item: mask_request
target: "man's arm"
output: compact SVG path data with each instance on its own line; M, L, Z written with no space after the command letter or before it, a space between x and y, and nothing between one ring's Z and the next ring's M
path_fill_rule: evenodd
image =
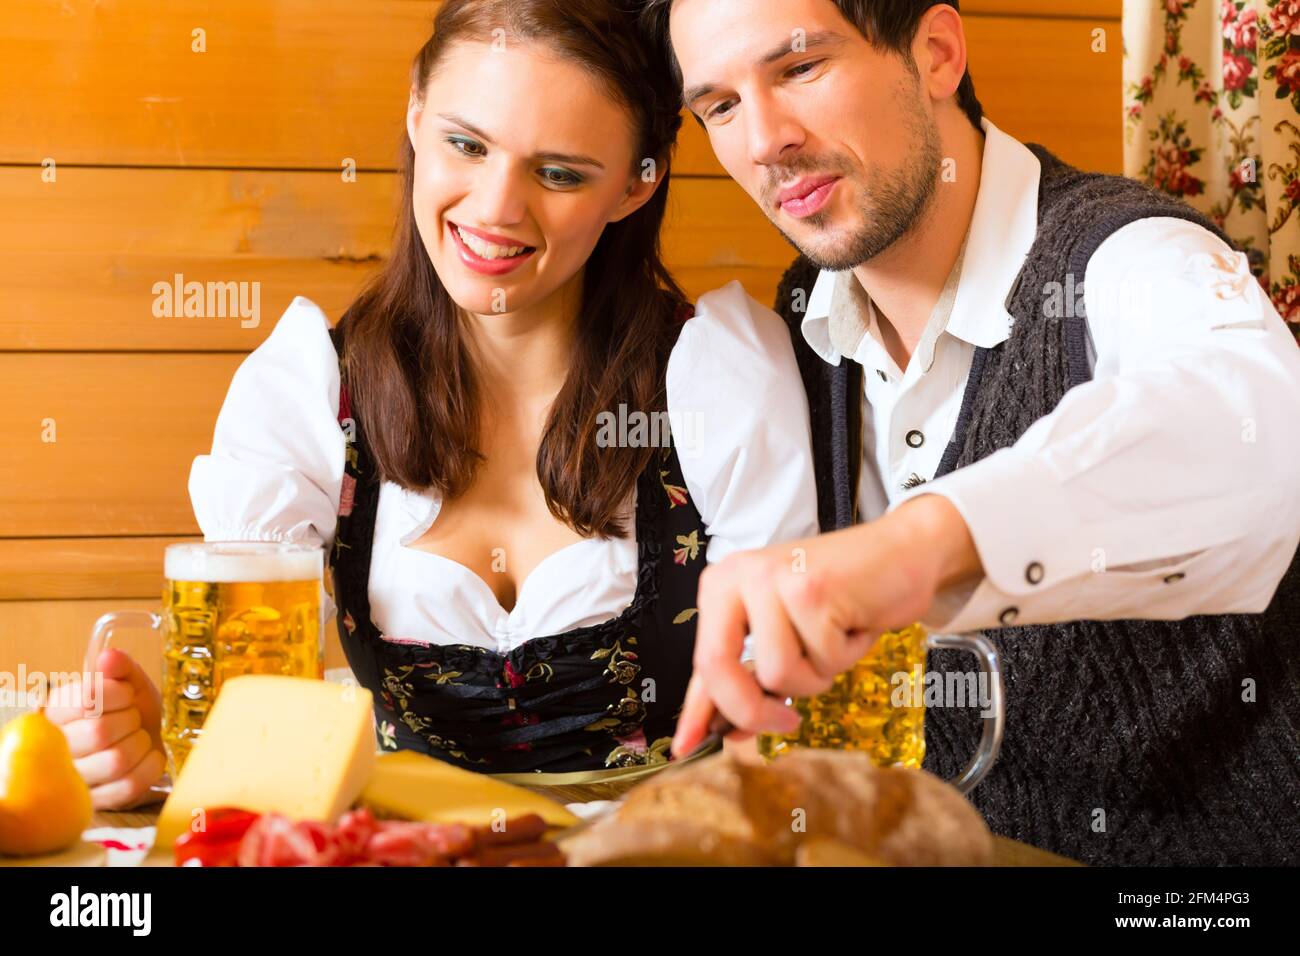
M1162 218L1132 223L1103 243L1090 264L1085 292L1089 328L1098 355L1093 380L1068 391L1055 410L1035 423L1015 445L915 489L894 507L924 496L943 496L963 516L984 566L984 578L968 578L942 589L924 622L933 629L954 631L1075 619L1180 618L1195 614L1257 612L1265 609L1300 542L1300 349L1239 255L1194 223Z

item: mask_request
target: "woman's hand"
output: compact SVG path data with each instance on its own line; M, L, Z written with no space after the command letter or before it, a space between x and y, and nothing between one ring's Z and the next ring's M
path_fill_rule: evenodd
M89 786L95 809L123 809L150 802L150 788L166 773L161 738L161 696L151 680L128 654L112 648L101 653L96 664L103 677L102 686L83 686L80 679L53 689L44 714L62 729L68 741L76 768Z

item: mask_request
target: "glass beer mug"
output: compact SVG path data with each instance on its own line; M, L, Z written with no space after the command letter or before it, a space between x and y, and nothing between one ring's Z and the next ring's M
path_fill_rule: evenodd
M101 650L107 648L115 627L143 627L160 631L163 644L162 697L162 735L169 773L174 781L225 679L244 674L270 674L323 679L324 667L321 609L323 551L320 547L268 542L178 543L166 548L162 614L142 611L115 612L103 615L95 623L86 656L85 672L92 673Z
M831 688L823 694L788 701L803 718L799 731L789 735L766 733L758 735L757 748L765 758L774 759L794 747L828 748L866 751L879 766L899 765L920 769L925 752L924 717L926 651L930 648L966 650L978 656L980 671L975 687L987 690L987 695L977 692L976 703L985 708L980 746L962 773L950 783L966 794L991 770L1000 749L1004 726L1004 710L1001 686L1001 670L996 649L981 635L928 635L919 622L899 631L885 632L863 659L835 679Z

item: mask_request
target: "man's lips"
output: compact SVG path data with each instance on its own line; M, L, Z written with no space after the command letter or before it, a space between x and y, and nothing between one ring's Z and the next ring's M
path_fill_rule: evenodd
M804 178L777 194L778 204L783 211L796 218L802 218L812 215L824 206L840 177L831 175Z

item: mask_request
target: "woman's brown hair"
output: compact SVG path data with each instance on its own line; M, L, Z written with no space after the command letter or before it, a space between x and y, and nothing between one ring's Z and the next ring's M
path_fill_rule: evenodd
M638 140L634 154L637 175L644 159L653 159L661 183L651 199L628 217L607 225L586 266L569 373L553 404L537 453L536 470L551 513L582 535L624 536L618 513L656 449L648 447L597 447L598 415L624 408L651 413L665 410L664 371L674 338L674 316L686 298L661 261L659 237L667 202L670 152L681 123L679 94L638 32L635 14L619 8L619 0L445 0L436 16L433 34L418 53L412 68L412 84L422 92L450 46L459 41L492 42L504 28L507 42L539 42L585 70L631 115ZM393 251L382 271L363 291L344 316L346 376L355 411L364 427L366 441L381 476L413 491L433 487L451 499L470 488L483 455L479 449L482 394L467 341L466 318L441 283L421 241L412 206L414 149L404 136L401 161L401 204Z

